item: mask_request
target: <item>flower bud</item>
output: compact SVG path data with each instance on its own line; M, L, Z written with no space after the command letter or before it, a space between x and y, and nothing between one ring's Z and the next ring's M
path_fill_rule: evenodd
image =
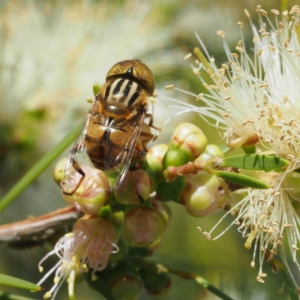
M165 229L166 231L171 217L171 210L167 204L167 203L160 201L156 199L152 199L152 204L154 209L157 214L161 219L163 222L165 226Z
M202 130L194 125L189 123L182 123L176 128L174 132L167 152L164 157L163 162L164 169L170 166L180 166L193 161L204 151L207 145L207 139Z
M208 144L205 150L196 160L197 161L203 161L213 157L217 157L222 158L224 157L224 154L220 148L216 145L212 144Z
M148 199L153 188L153 182L151 178L146 171L141 169L127 173L124 179L118 188L114 192L115 197L118 202L122 204L140 204L144 202Z
M127 256L129 249L128 245L124 240L123 238L120 238L118 244L117 244L119 251L110 256L110 262L118 262L125 258Z
M149 149L146 156L145 167L148 170L150 170L155 173L159 172L163 170L163 160L164 156L168 149L168 145L164 144L159 144L154 146Z
M149 207L140 207L127 211L125 215L125 222L123 230L123 236L126 242L130 245L136 247L144 247L153 243L161 237L165 231L165 225L161 217L160 218L153 208Z
M111 215L110 219L118 231L123 227L125 218L125 214L124 211L120 210L115 212Z
M229 193L230 194L230 203L231 207L230 214L235 218L237 217L241 207L239 206L241 205L235 205L244 199L249 193L247 188L241 188Z
M65 180L65 171L64 173L65 165L66 163L68 158L66 157L63 158L57 162L53 169L53 177L56 183L60 185L63 180Z
M228 188L225 182L216 176L207 173L203 171L198 173L197 175L187 175L187 184L185 190L182 194L181 199L181 204L183 204L189 214L195 217L199 217L206 216L215 212L223 208L225 204L228 197Z
M86 166L82 166L82 168L85 173L85 177L79 187L75 191L73 195L68 195L63 192L63 197L68 204L74 206L77 210L82 212L86 214L95 215L101 210L101 208L107 204L110 198L110 186L107 177L103 171ZM64 191L72 190L80 180L81 176L77 171L75 173L68 176L70 177L61 183Z
M159 197L160 198L164 200L171 200L177 203L181 200L180 199L182 193L185 189L186 185L186 180L185 176L180 176L182 177L176 177L174 181L170 182L163 182L159 184L156 190L156 192Z
M242 136L234 135L226 144L228 147L233 148L237 148L243 146L255 145L256 144L260 141L259 140L258 134L253 131L249 131L251 132L243 132L243 134Z
M299 186L300 178L300 174L297 172L289 172L285 178L284 183L284 187L289 191L290 195L291 195L298 200L300 200L300 184Z
M109 280L111 291L115 299L122 300L134 300L139 298L141 294L142 290L142 283L140 279L135 266L127 261L124 261L118 264L114 270L114 273Z
M161 243L161 239L158 239L153 243L147 246L143 247L130 247L129 250L129 254L135 256L145 257L149 257L155 254L160 248Z
M170 292L172 283L171 278L168 273L159 273L156 271L148 269L140 269L139 272L140 276L144 282L144 286L147 292L152 298L157 299L165 299L165 298L168 294Z
M125 275L116 279L111 283L111 287L112 293L115 298L115 299L122 300L134 300L139 298L141 294L142 290L142 284L139 279L138 277L134 277L129 275Z

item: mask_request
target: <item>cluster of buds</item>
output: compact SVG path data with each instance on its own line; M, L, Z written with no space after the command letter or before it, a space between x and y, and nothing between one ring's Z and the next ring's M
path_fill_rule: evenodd
M201 161L224 155L217 146L207 144L207 139L201 129L189 123L183 123L176 128L169 144L158 144L149 149L145 162L141 169L133 171L128 171L121 183L116 189L112 189L105 173L86 165L81 166L85 174L84 179L78 184L81 175L75 171L65 178L63 169L66 159L61 160L54 168L54 180L62 186L62 195L66 202L85 215L75 223L72 231L61 238L56 244L55 248L41 261L40 265L49 255L56 254L60 259L59 263L43 277L39 284L55 272L53 288L45 294L45 299L49 298L53 299L64 280L68 278L70 297L74 292L75 276L80 273L90 273L85 277L90 286L105 296L109 285L109 293L116 299L121 299L123 294L130 295L130 299L137 299L143 289L153 297L157 299L163 298L171 287L171 279L167 273L145 265L140 259L153 255L159 248L163 236L167 230L171 215L171 211L168 205L169 200L184 205L189 214L196 217L205 216L223 208L228 195L228 188L225 181L216 176L205 171L193 174L189 172L171 177L172 168L184 166L192 162ZM78 185L74 193L69 193L76 185Z

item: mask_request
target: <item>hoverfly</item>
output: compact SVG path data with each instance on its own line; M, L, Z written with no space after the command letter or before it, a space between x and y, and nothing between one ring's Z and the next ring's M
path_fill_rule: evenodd
M108 72L106 78L106 82L100 90L87 114L82 130L71 151L65 169L67 179L68 177L68 171L71 167L82 176L74 186L63 186L63 193L67 195L73 195L85 178L85 174L80 165L78 154L86 153L93 165L104 172L109 176L115 177L111 188L116 190L124 178L128 170L134 170L139 168L143 164L147 151L146 144L156 137L151 133L150 127L155 128L152 123L152 115L147 113L150 97L153 95L155 86L154 77L150 69L139 60L125 60L114 65ZM145 118L149 118L149 123L145 123Z

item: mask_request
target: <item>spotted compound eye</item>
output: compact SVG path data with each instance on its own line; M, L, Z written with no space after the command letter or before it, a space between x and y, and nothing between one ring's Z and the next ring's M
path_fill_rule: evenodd
M116 64L111 68L107 74L106 79L107 81L116 77L126 77L136 81L137 82L145 89L150 96L152 96L154 91L155 83L153 74L151 70L144 64L141 61L137 60L126 60Z

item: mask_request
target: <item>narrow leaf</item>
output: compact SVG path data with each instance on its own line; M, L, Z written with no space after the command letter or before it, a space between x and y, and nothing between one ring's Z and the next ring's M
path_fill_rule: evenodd
M230 182L246 187L248 187L260 189L268 189L269 187L267 184L252 177L248 176L238 173L229 172L221 171L214 171L213 173L217 176L222 178Z
M250 155L251 154L255 154L256 150L256 146L254 145L251 145L247 146L242 146L242 148L246 154Z
M3 274L0 274L0 284L21 288L34 291L41 291L42 289L41 287L36 285L36 284L30 282L17 278Z
M4 292L0 292L0 299L3 300L34 300L37 298L30 298L22 296L9 293Z
M228 166L249 170L260 170L269 171L282 168L288 166L289 162L281 158L274 156L263 155L257 154L248 154L244 155L237 155L224 158L223 166L227 167Z
M78 135L80 129L82 125L76 126L74 130L69 133L62 141L49 152L42 157L18 182L14 185L0 201L0 212L2 212L16 197L36 179L46 168L50 166L53 161L73 142Z

